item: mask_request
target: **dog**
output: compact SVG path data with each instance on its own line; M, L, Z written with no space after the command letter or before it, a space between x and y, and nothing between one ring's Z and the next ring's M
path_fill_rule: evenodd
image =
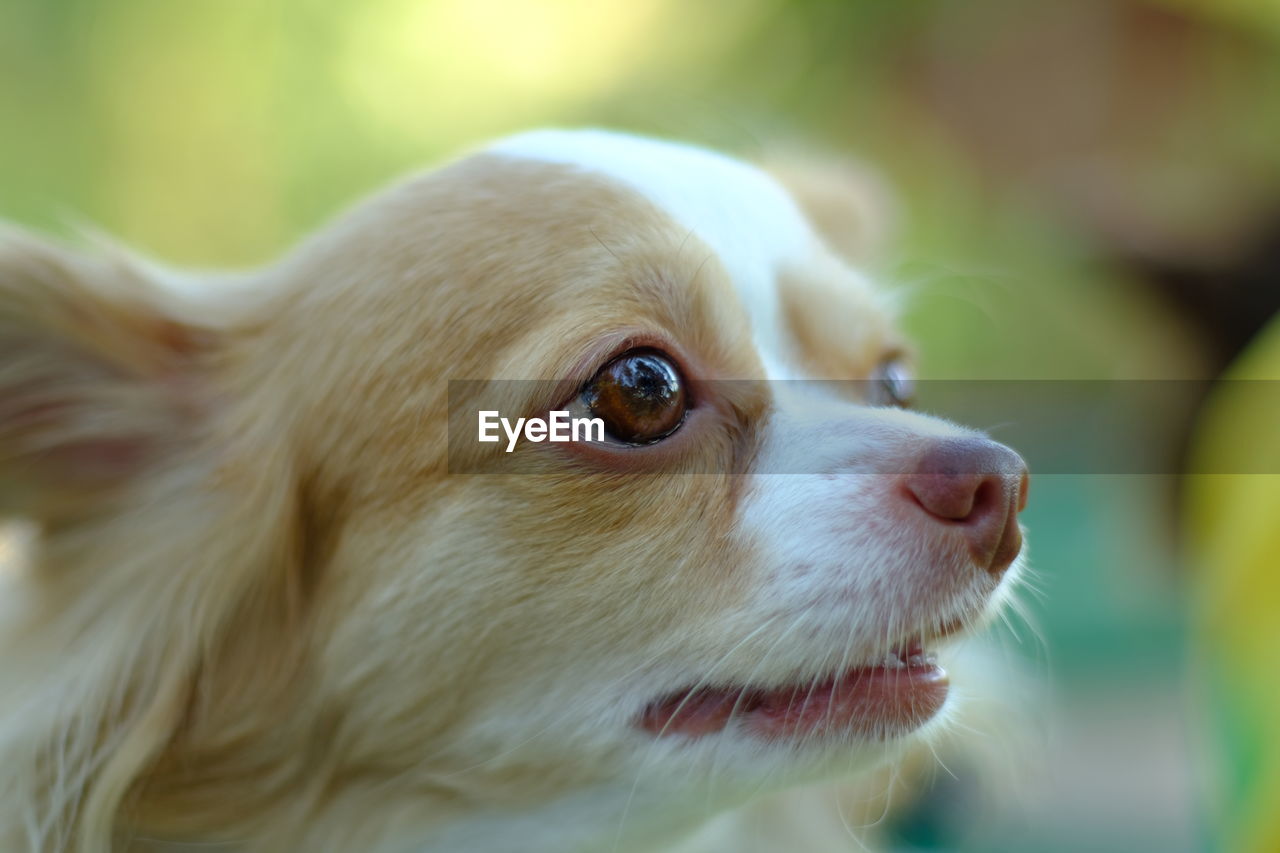
M0 240L0 513L34 529L23 567L8 572L0 621L0 842L11 851L233 850L238 851L648 851L715 848L726 813L765 794L870 771L941 729L957 704L938 656L950 637L978 631L1007 600L1020 572L1028 471L1018 454L975 431L911 410L912 351L893 323L893 298L861 272L856 250L878 226L852 180L795 180L701 148L604 131L545 130L504 139L366 200L264 270L216 277L173 272L114 247L75 252L10 228ZM600 440L485 442L476 437L481 410L516 419L569 410L603 422Z

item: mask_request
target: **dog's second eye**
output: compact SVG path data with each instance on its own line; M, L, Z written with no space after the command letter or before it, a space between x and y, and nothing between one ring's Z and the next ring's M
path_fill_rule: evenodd
M893 406L908 408L913 404L915 396L915 384L914 379L906 364L901 358L891 357L881 362L871 375L870 399L874 405Z
M673 433L682 423L687 409L687 399L682 379L675 365L661 353L647 350L637 350L622 354L603 366L582 391L580 399L592 416L601 418L611 436L622 442L639 445L656 442Z

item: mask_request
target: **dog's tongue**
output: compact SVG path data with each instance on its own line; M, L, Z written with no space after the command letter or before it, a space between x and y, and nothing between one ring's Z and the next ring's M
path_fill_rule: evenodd
M944 704L949 686L946 673L914 643L904 651L887 656L882 665L857 667L825 681L779 688L711 687L677 692L649 706L641 717L640 727L655 735L703 736L724 730L733 720L751 735L772 739L802 735L850 733L867 738L891 737L911 731L935 715Z

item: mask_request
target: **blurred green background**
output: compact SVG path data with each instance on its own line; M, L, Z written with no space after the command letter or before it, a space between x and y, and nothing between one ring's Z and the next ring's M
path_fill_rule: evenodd
M3 0L0 17L0 216L65 236L88 223L175 266L232 267L265 263L304 233L370 189L491 137L535 125L605 125L710 144L751 158L798 150L857 156L881 171L897 196L896 238L876 273L912 294L906 322L921 344L925 377L1175 379L1215 377L1242 352L1280 304L1280 9L1274 0L914 0L905 3L633 0L506 2L498 0L220 0ZM1021 669L1027 736L995 747L1011 752L1009 776L979 789L962 757L880 833L893 848L1013 851L1186 851L1216 848L1242 782L1227 756L1252 749L1239 733L1222 730L1196 668L1192 568L1180 557L1179 482L1175 476L1038 475L1027 517L1039 596L1028 597L1030 619L1001 641Z

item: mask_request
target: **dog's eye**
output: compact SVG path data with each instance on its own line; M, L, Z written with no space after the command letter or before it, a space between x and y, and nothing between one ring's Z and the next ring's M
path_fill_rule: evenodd
M915 380L902 358L892 357L881 362L871 375L870 402L874 405L888 405L906 408L913 404L915 396Z
M618 356L602 367L583 389L580 399L592 416L601 418L612 437L625 443L638 445L653 443L673 433L682 424L687 408L687 400L682 378L672 361L659 352L648 350L634 350Z

